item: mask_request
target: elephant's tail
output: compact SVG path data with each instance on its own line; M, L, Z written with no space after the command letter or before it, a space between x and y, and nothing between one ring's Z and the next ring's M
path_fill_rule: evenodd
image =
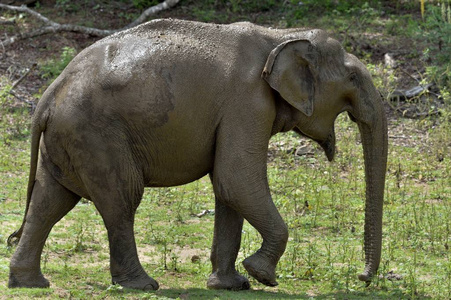
M21 227L9 236L7 240L7 245L10 247L17 244L19 241L23 231L29 207L31 201L31 197L36 177L37 168L39 152L39 148L41 133L45 130L47 118L41 119L37 109L31 127L31 149L30 170L28 182L27 192L27 196L25 212L23 220Z

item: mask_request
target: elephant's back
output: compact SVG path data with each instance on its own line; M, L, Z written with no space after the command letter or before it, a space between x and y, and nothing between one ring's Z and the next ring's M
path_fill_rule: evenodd
M261 88L263 84L260 77L266 56L259 56L248 49L246 42L253 27L248 24L236 25L215 25L190 22L163 20L148 23L104 39L85 49L73 60L50 88L44 100L51 109L49 126L45 135L46 145L53 145L48 152L54 163L64 170L77 169L70 163L89 164L91 160L87 154L94 147L105 153L113 153L112 148L99 146L106 144L131 154L144 165L146 183L153 186L182 184L194 180L212 169L215 141L215 133L227 105L247 100L241 99L243 91ZM245 85L246 79L258 86ZM244 73L238 66L247 66Z

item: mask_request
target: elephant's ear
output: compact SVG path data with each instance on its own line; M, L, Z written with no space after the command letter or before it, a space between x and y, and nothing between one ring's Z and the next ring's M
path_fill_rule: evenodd
M309 40L289 40L279 45L273 49L267 59L265 67L262 73L262 77L268 82L270 86L274 89L289 103L307 116L311 116L313 111L315 92L315 88L317 80L317 71L318 51Z

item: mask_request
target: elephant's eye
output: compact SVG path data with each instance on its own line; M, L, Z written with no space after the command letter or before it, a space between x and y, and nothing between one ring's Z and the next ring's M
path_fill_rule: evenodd
M357 87L358 85L358 77L356 73L352 73L348 76L349 80L350 81L354 84L353 85Z

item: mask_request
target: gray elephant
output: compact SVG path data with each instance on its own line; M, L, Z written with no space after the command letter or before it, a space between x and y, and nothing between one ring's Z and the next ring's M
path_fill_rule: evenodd
M366 184L366 204L364 237L366 265L359 279L368 283L377 270L381 257L382 211L387 153L387 125L381 98L363 64L355 57L345 52L338 42L320 30L270 29L247 23L220 25L168 19L153 21L102 39L80 53L45 92L36 109L32 122L31 161L25 217L21 228L10 236L9 242L20 239L10 264L9 287L48 287L49 283L40 272L40 257L45 241L53 225L71 210L82 197L92 201L101 215L107 228L110 248L110 269L113 283L130 288L156 290L159 284L146 274L139 261L133 231L134 217L145 187L164 187L185 184L209 174L214 188L216 212L211 256L212 272L207 284L209 288L240 290L249 288L249 281L235 270L235 263L240 246L243 218L256 228L263 238L261 249L243 261L244 269L260 282L269 286L277 286L275 268L286 247L288 236L287 227L272 201L267 178L267 150L270 137L277 133L293 130L319 143L330 161L334 158L335 145L334 122L338 114L346 111L359 126L364 151Z

